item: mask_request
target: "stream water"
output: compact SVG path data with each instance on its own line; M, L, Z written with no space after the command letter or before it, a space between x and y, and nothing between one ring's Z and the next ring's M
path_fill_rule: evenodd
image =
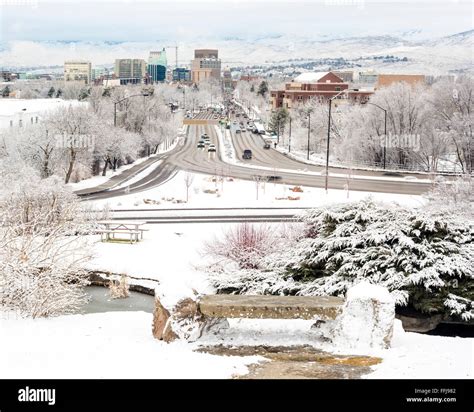
M137 292L130 291L130 297L119 299L113 299L110 297L109 288L98 286L89 286L87 289L87 293L91 296L91 300L82 308L81 313L100 313L114 311L142 311L152 313L154 308L154 297L152 296Z

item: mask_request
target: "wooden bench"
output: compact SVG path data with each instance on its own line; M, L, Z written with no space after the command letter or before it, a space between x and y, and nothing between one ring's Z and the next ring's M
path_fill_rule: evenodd
M200 312L206 317L211 318L247 318L270 319L305 319L310 320L314 319L327 320L335 319L342 310L344 299L336 297L302 296L243 295L205 295L198 303Z

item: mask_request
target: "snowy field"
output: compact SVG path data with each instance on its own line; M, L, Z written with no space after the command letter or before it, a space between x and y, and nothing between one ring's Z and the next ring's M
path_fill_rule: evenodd
M97 206L101 207L107 205L113 209L153 208L194 207L208 208L231 207L315 207L336 202L355 201L371 196L376 200L388 202L396 202L402 205L411 206L421 206L424 202L422 196L397 194L364 192L329 189L327 195L324 189L301 186L302 192L292 191L295 186L281 184L269 182L259 184L257 201L257 182L190 173L193 179L189 191L189 198L186 204L186 189L185 180L187 173L180 170L173 179L155 188L138 193L118 197L106 200L94 201Z

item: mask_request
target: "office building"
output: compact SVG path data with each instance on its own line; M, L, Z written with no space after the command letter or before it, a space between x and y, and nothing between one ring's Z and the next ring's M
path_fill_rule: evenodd
M147 68L148 80L150 83L161 82L165 80L166 78L167 65L167 61L166 52L164 47L162 51L151 51L149 57Z
M86 84L90 84L91 80L91 62L83 61L71 61L73 60L64 62L64 81L78 81L83 82Z
M349 85L332 72L318 72L314 73L304 73L295 78L292 82L286 84L284 90L279 90L271 91L271 102L274 109L283 107L289 109L298 104L303 104L310 100L314 99L320 101L325 101L339 94L341 91L348 90L345 94L341 94L340 99L345 98L352 102L365 103L373 93L373 90L349 90Z
M197 84L202 81L208 80L212 78L220 80L221 76L221 61L218 57L218 50L214 49L196 49L194 53L194 58L191 62L191 78L192 82Z
M120 84L137 84L142 82L146 75L146 64L145 60L141 59L115 59L115 77L120 79Z

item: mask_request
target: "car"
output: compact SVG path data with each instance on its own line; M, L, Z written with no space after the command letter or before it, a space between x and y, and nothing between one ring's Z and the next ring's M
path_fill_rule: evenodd
M257 134L258 134L258 129L257 128L253 128L252 131L252 133Z
M245 149L242 156L243 159L252 159L252 151L248 149Z
M208 152L216 152L216 148L215 145L211 144L210 146L209 144Z
M230 124L227 124L225 128L228 129L232 128L231 127Z
M281 176L271 175L272 176L268 176L267 178L269 182L279 180L283 179L282 178Z
M405 176L404 179L405 180L410 181L414 181L419 180L414 176L407 175L409 176Z
M241 128L241 132L247 132L247 129L245 128Z
M271 147L271 143L267 141L265 141L264 144L263 148L266 149L270 149Z
M201 149L205 148L205 144L200 142L197 144L197 148Z
M236 135L237 134L241 133L241 129L237 128L235 131Z

